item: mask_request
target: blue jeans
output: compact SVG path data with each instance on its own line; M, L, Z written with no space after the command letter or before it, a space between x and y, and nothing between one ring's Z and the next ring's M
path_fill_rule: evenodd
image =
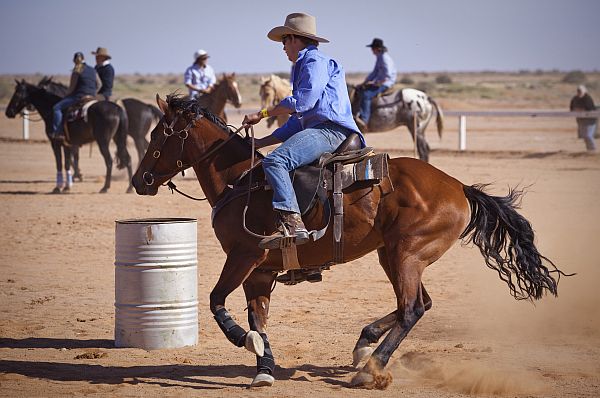
M372 99L376 97L379 94L389 89L389 86L382 85L378 87L374 86L365 86L362 90L361 102L360 107L360 116L362 120L366 123L368 123L370 118L371 112L371 105Z
M68 96L57 102L53 107L53 114L52 133L59 133L63 131L63 111L80 100L80 97Z
M578 122L578 127L579 131L578 134L579 138L583 138L586 144L586 149L589 151L596 151L595 136L597 124L596 123L590 124L586 122Z
M305 129L293 135L276 149L264 158L262 163L266 178L273 191L273 209L300 213L299 207L290 176L292 170L311 163L316 160L325 152L333 153L352 131L332 122L324 122L314 127Z

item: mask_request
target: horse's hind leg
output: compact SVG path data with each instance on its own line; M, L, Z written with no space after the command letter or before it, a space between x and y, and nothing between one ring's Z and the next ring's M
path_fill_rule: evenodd
M103 188L98 192L102 193L106 193L110 187L111 183L111 179L113 160L110 153L109 146L108 142L98 141L99 150L104 159L106 167L106 175L105 182Z
M353 351L353 366L358 366L358 364L369 357L374 352L370 345L378 342L383 335L393 327L397 319L397 310L364 327ZM379 261L387 275L391 279L390 269L385 248L380 248L378 251ZM429 310L432 306L432 301L430 297L427 293L423 285L421 283L421 287L423 294L423 298L425 310Z
M275 278L275 274L268 272L254 271L243 284L248 306L248 318L250 329L258 332L264 343L264 356L256 356L257 362L257 373L251 385L253 387L266 386L270 386L274 383L274 379L273 375L275 366L274 358L266 332L270 299L271 291Z
M419 125L418 123L416 127L412 117L410 117L407 126L412 138L414 143L416 141L417 150L420 161L421 160L428 162L429 158L430 147L426 140L424 136L424 131L427 124Z
M391 356L405 337L423 315L426 309L421 281L422 272L426 265L419 257L417 247L423 245L405 241L401 244L402 240L393 239L394 243L386 245L389 269L387 273L393 285L397 300L398 309L395 313L396 318L383 342L377 347L364 367L352 380L352 385L357 386L385 389L391 382L391 375L383 371Z
M83 180L82 174L79 165L79 158L80 146L73 145L71 148L71 152L73 161L73 179L77 179L80 182L84 181Z

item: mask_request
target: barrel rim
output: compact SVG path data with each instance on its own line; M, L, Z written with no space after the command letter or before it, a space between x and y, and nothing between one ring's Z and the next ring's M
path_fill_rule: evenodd
M197 218L175 217L166 217L162 218L138 218L115 220L115 224L140 224L144 225L151 224L164 224L187 223L197 223Z

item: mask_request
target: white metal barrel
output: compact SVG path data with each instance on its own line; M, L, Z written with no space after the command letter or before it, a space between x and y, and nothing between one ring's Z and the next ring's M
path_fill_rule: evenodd
M141 219L117 220L115 236L115 347L133 347L149 349L174 348L198 344L197 251L197 220L189 218L150 218Z

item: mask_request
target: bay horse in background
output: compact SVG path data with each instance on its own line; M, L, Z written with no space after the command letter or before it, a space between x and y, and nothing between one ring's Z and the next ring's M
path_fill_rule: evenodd
M394 129L399 126L407 126L412 137L416 142L419 159L428 162L429 158L430 147L425 138L425 131L432 117L435 109L438 135L442 138L443 128L443 112L434 99L423 92L412 88L405 88L380 95L373 99L371 109L371 115L366 131L363 126L357 123L362 132L382 132ZM349 94L351 101L353 114L357 115L360 108L361 90L352 85L348 85Z
M274 74L272 74L266 78L261 78L261 85L259 89L259 95L261 99L261 108L266 108L277 105L286 97L292 95L292 89L289 81ZM269 117L267 120L267 127L271 127L276 119L279 128L288 121L289 115L281 115L276 117Z
M436 261L461 238L478 246L488 267L496 271L516 299L539 299L546 293L557 295L558 280L563 273L547 258L539 253L534 243L534 231L528 221L516 211L522 191L510 190L506 197L491 196L484 192L485 185L466 185L425 162L410 158L389 159L388 189L375 185L354 184L345 189L343 194L344 232L344 262L349 262L376 250L382 267L394 289L396 300L389 305L388 314L363 328L353 351L354 365L367 361L352 380L352 386L384 388L391 382L391 376L384 369L394 351L433 303L421 280L425 268ZM277 274L283 271L282 252L278 250L263 250L258 247L260 238L247 232L268 234L276 230L271 190L260 189L264 174L260 166L248 173L255 157L262 158L259 152L252 154L251 142L232 131L219 119L192 100L171 95L164 101L157 96L157 103L165 117L152 131L150 146L133 178L133 186L139 195L155 195L161 186L183 170L193 168L201 187L213 209L213 229L227 257L219 279L210 295L210 308L219 326L230 342L257 355L257 372L251 386L270 386L274 381L275 362L266 332L270 300ZM299 263L302 269L320 269L334 260L332 227L323 238L297 247ZM241 285L246 295L250 332L243 329L225 309L227 296ZM332 208L330 195L328 201L318 204L303 217L308 229L320 229L325 222L326 206ZM334 324L335 311L324 315L327 322ZM370 346L377 343L388 333L374 351Z
M111 184L111 180L113 159L109 150L110 139L114 140L117 147L117 165L119 169L126 168L131 179L132 174L131 159L126 147L127 131L127 117L123 109L111 102L105 101L99 101L89 107L87 117L88 121L80 119L67 123L69 134L70 143L75 146L80 146L90 142L96 141L106 164L106 176L104 185L99 192L103 193L107 192ZM6 109L6 117L13 118L26 107L31 105L35 108L45 122L45 130L48 137L51 133L53 116L52 107L62 98L25 81L26 80L16 81L15 91ZM67 172L67 183L63 191L68 191L72 182L69 177L71 157L71 150L65 145L50 139L56 160L57 176L57 187L52 191L56 193L60 192L63 184L62 171L62 159L61 146L64 150L65 162L65 168ZM128 192L132 190L132 186L128 185Z
M235 77L235 73L230 74L223 74L222 76L213 87L210 93L204 94L197 99L199 105L216 115L224 121L227 122L227 117L225 111L226 102L229 102L233 104L235 108L240 108L242 104L242 97L239 90L238 84Z
M133 139L138 155L138 163L140 162L150 142L146 138L153 124L157 123L163 115L157 107L134 98L126 98L119 101L115 101L118 105L122 105L126 112L128 120L128 135ZM66 94L68 87L62 83L53 81L52 77L44 76L37 86L46 90L63 98ZM71 150L73 157L74 178L78 178L81 182L82 177L79 165L79 146L72 146Z

